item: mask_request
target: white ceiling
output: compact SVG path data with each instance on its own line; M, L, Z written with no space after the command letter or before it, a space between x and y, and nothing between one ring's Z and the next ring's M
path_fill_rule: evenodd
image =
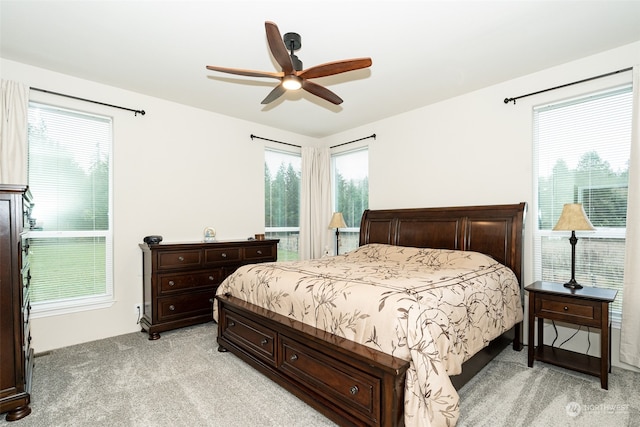
M640 0L630 1L480 1L270 1L58 1L0 1L1 57L8 59L309 136L322 137L524 75L640 40ZM315 80L345 99L338 107L304 92L289 93L265 107L259 103L278 82L273 79L252 78L211 72L204 68L209 65L279 72L267 46L264 24L267 19L276 23L282 33L297 32L302 36L302 48L296 53L306 67L341 59L372 57L373 67ZM118 100L100 100L115 104Z

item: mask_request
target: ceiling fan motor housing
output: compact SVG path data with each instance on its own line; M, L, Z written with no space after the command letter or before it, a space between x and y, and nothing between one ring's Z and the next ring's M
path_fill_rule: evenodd
M303 63L293 52L301 48L301 37L298 33L291 32L284 34L283 39L285 46L289 49L293 67L297 71L303 71Z
M292 52L300 49L301 47L301 37L298 33L290 32L285 34L284 33L283 40L284 42L286 47Z

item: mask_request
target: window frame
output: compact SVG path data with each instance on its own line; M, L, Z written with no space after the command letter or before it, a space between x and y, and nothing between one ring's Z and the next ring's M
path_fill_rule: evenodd
M270 227L265 223L265 234L267 238L279 238L281 244L278 245L278 261L289 261L298 260L300 256L299 253L300 217L300 205L298 205L298 226L296 227L287 226L279 227ZM288 234L297 233L298 237L296 256L295 258L282 256L285 250L283 243L283 238L277 233L283 233ZM300 161L300 166L301 168L302 157L302 153L301 149L294 150L292 149L284 149L280 147L275 147L265 144L263 157L265 165L267 162L267 153L269 152L286 156L297 157ZM301 192L301 181L302 177L300 175L299 190ZM267 195L265 190L265 202L267 199ZM266 176L266 171L263 171L263 176ZM267 213L265 207L265 221ZM287 253L295 253L292 251L287 251ZM301 175L301 170L299 172ZM301 196L299 195L299 200Z
M532 157L533 193L532 212L537 213L534 217L534 225L532 233L533 263L533 280L544 280L543 275L542 243L543 239L557 239L566 242L567 255L571 253L571 247L568 241L569 237L568 231L562 233L552 230L553 226L548 229L540 229L540 197L539 152L539 148L536 137L536 110L559 105L586 102L592 99L613 96L623 91L630 93L632 89L630 83L625 82L620 84L605 87L574 95L569 98L552 101L533 107L532 112ZM609 227L595 226L595 230L587 232L576 231L579 242L576 247L576 270L578 266L578 251L580 247L580 241L594 240L607 239L626 239L626 227ZM621 308L617 309L611 306L611 314L613 326L619 327L622 313ZM621 307L622 295L622 277L617 287L605 287L618 290L618 295L615 302L617 306ZM582 197L583 193L579 190L586 187L576 187L577 192L574 196L575 200L567 200L566 203L583 203ZM611 187L612 185L596 185L592 188L605 187ZM591 284L584 282L583 286L592 286Z
M64 298L55 300L38 302L32 301L31 317L39 318L107 308L112 306L115 301L114 295L113 250L113 158L114 140L113 117L102 114L92 113L72 108L59 106L37 101L30 101L28 107L30 111L32 107L69 112L71 115L93 117L108 121L109 125L109 146L106 152L108 164L108 201L107 230L70 230L46 231L30 229L27 234L28 239L85 238L104 238L105 242L105 293L79 297ZM37 209L37 198L34 196L34 204ZM32 271L32 275L37 273Z
M337 204L337 198L338 198L336 173L337 174L336 160L340 157L358 153L366 152L367 166L366 164L367 196L367 205L364 209L368 209L369 205L369 151L370 149L368 143L354 147L350 147L333 151L330 153L331 165L332 206L332 211L335 212L339 211ZM347 227L339 230L342 235L351 235L351 240L353 240L353 235L357 234L355 245L348 245L345 249L341 238L339 253L344 253L356 249L359 245L359 240L360 224L350 224L347 221ZM331 246L335 247L335 241Z

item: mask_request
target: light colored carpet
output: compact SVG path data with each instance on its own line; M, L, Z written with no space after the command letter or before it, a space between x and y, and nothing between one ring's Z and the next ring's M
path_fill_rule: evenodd
M231 354L217 352L216 324L209 323L163 333L161 340L149 341L146 334L135 333L65 348L37 357L34 372L32 396L32 414L20 421L8 423L2 418L0 425L22 427L83 426L276 426L289 427L336 426L332 422ZM458 425L467 427L484 426L625 426L640 425L640 374L614 368L609 380L609 391L601 390L597 378L577 374L537 362L532 369L526 367L526 352L514 352L508 348L461 390L462 414Z

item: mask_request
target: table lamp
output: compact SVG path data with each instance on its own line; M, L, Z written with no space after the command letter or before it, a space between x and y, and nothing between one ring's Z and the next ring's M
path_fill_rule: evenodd
M569 282L565 283L564 287L572 289L581 289L584 287L575 280L575 247L578 240L575 234L576 230L594 231L595 229L588 218L583 208L582 204L572 203L574 204L564 204L562 212L558 221L552 231L571 231L571 236L569 240L572 247L571 274L571 278Z
M331 229L335 228L336 240L336 255L338 255L339 233L339 228L346 228L347 226L341 212L334 212L329 225L328 228Z

